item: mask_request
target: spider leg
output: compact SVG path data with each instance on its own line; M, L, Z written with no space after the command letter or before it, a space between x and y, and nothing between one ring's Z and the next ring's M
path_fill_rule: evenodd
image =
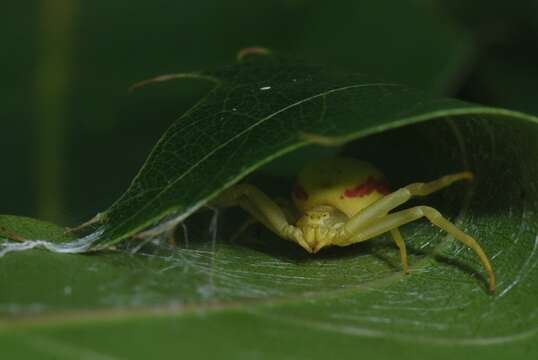
M459 180L471 180L474 175L470 172L462 172L444 176L436 180L425 183L413 183L397 190L385 196L356 214L347 221L343 229L343 233L339 236L344 239L373 221L384 216L390 211L404 203L414 196L425 196L444 188Z
M253 216L249 216L247 220L238 228L230 238L229 241L231 243L235 243L236 240L251 226L259 222L259 221L254 218Z
M409 271L408 262L406 247L405 243L398 228L397 227L395 228L390 230L391 235L394 241L398 247L400 251L400 255L403 269L403 271L406 275Z
M433 224L444 230L451 235L457 240L473 250L480 260L484 268L488 275L489 290L495 293L495 276L491 265L487 256L476 240L459 229L453 224L441 215L436 209L426 206L417 206L408 209L389 214L371 223L363 228L352 236L345 242L337 244L343 246L368 240L389 231L392 232L400 226L416 220L424 216ZM393 233L394 240L398 244L397 236ZM400 247L401 253L403 249Z
M296 227L289 223L283 210L265 194L254 186L249 184L239 184L225 191L216 198L211 205L224 207L235 206L239 206L248 212L258 221L279 236L285 239L294 241L306 249L310 248L303 240L302 232Z
M238 200L237 205L239 206L249 213L251 216L250 222L252 223L252 221L260 223L264 225L264 226L278 235L280 235L279 231L274 226L268 219L266 215L258 208L247 198L242 198Z

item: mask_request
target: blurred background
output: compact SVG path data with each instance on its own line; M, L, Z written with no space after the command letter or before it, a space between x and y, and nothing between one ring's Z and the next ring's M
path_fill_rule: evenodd
M2 85L0 89L1 140L0 145L0 213L31 216L65 225L78 223L107 208L127 187L153 145L167 126L209 89L207 84L191 81L171 82L147 87L130 94L127 90L133 83L161 74L211 69L232 64L239 49L251 46L264 46L282 54L346 71L369 74L375 77L416 87L437 95L457 97L470 101L538 114L538 0L497 1L475 0L340 0L326 1L292 0L208 0L186 1L156 0L152 1L122 0L24 0L3 5L0 25Z

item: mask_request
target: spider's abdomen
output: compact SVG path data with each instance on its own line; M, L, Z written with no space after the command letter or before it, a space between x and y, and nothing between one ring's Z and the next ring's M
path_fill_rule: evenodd
M390 191L383 174L371 164L351 158L339 158L320 159L314 163L307 164L297 177L292 194L293 201L299 210L303 212L320 205L331 205L350 217L379 199Z

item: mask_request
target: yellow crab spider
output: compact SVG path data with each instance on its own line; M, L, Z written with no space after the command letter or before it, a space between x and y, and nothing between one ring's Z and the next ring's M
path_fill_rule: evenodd
M371 239L389 231L399 250L404 273L408 273L408 263L405 243L399 231L400 226L424 217L433 224L444 230L476 253L488 275L489 288L490 292L495 292L495 276L487 256L476 240L459 229L444 217L434 208L426 206L416 206L391 213L389 212L406 202L413 196L425 196L444 188L459 180L472 180L473 174L467 171L448 175L427 183L413 183L390 193L383 174L371 164L351 158L338 157L319 161L306 166L299 174L292 192L293 201L301 215L296 219L291 219L283 209L257 188L249 184L235 185L218 196L214 204L220 206L239 206L251 214L254 218L280 237L295 242L310 253L315 253L327 246L346 246Z

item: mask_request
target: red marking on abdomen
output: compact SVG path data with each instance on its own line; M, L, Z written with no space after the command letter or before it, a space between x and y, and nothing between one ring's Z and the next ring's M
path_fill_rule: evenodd
M293 188L293 193L294 195L298 200L305 201L308 199L308 195L304 188L300 185L297 183L296 183Z
M369 177L365 182L350 189L346 189L344 192L344 197L362 197L370 194L375 191L385 195L389 193L389 189L387 183L383 180L374 179L373 177Z

